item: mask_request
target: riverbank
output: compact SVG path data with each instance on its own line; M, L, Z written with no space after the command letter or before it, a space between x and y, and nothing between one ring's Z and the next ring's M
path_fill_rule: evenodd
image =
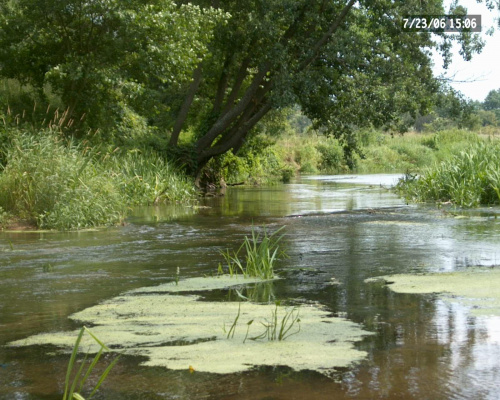
M129 149L89 147L84 141L78 143L50 129L42 130L34 134L10 128L2 138L3 143L0 160L3 170L0 176L0 226L9 229L47 229L68 230L122 224L132 206L156 204L167 202L178 203L192 203L197 196L193 181L181 173L170 163L151 149Z
M0 164L4 167L0 177L0 227L4 229L49 229L68 230L121 224L133 206L166 203L186 204L195 202L198 196L194 181L162 155L148 147L123 149L109 144L105 146L90 145L86 140L74 141L51 129L43 129L36 133L28 133L16 128L5 129L1 136ZM360 151L347 160L340 140L313 133L303 134L288 132L275 139L261 134L252 138L237 156L228 153L213 161L209 167L213 180L225 182L229 185L246 183L251 185L290 181L293 177L301 174L386 173L407 173L407 177L420 174L430 167L439 168L440 163L446 162L450 171L458 161L457 156L482 143L487 149L490 143L498 143L498 137L463 130L454 129L431 133L410 133L395 136L375 130L362 130L355 133ZM487 189L478 189L491 195L470 197L463 201L450 195L429 196L416 193L417 186L422 193L433 191L424 187L424 179L417 185L400 186L401 194L411 201L447 201L466 206L476 206L485 202L495 203L499 179L485 182ZM446 179L442 178L440 184L445 185Z

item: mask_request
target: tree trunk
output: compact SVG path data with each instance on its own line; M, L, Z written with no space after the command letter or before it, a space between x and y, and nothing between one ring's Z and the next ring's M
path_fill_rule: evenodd
M202 67L200 63L193 73L193 80L190 85L188 91L173 127L172 133L170 138L169 145L173 147L177 146L179 136L187 116L195 95L201 82L202 74Z
M273 76L279 73L279 65L273 65L269 62L260 68L243 95L237 102L238 95L245 80L250 62L249 56L242 63L235 77L234 84L218 119L205 134L195 143L196 160L197 164L196 175L198 183L203 168L210 159L232 149L236 151L243 145L246 137L253 127L273 108L268 99L268 94L273 88ZM308 68L318 57L321 49L338 29L357 0L349 0L337 17L331 24L327 31L315 42L308 56L301 60L292 73L298 73ZM296 35L307 10L308 5L306 3L295 20L283 35L280 42L285 47L292 37ZM219 109L222 87L225 88L226 82L221 81L214 105L214 111ZM221 80L227 78L221 74ZM324 6L325 2L319 5Z

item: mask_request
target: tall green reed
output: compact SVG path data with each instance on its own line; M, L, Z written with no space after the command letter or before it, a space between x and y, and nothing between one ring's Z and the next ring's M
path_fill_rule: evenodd
M74 346L67 369L65 380L65 388L63 398L62 400L86 400L81 394L85 384L97 365L104 351L109 351L109 348L100 340L87 328L83 326L80 331ZM85 354L84 358L80 363L79 367L77 370L77 356L81 341L86 332L95 342L99 346L99 350L90 363L87 363L89 353ZM89 399L94 395L108 375L111 370L118 361L120 356L117 356L107 367L100 376L87 399ZM84 374L84 372L86 365L87 368Z
M8 212L41 228L54 229L71 229L102 225L111 225L119 222L124 218L127 206L109 174L90 156L84 156L80 147L70 141L66 141L55 133L49 130L35 135L19 132L13 139L7 153L6 162L0 175L0 206Z
M8 215L27 222L40 228L66 230L98 226L113 225L123 221L130 206L157 204L163 202L180 202L185 203L196 199L197 194L192 181L178 172L162 157L150 150L137 150L122 152L118 149L103 151L96 147L64 139L59 129L45 129L34 134L25 132L16 128L9 128L9 139L0 144L0 207ZM7 218L3 213L0 222L5 225Z
M262 279L272 279L274 276L274 266L279 256L285 255L285 251L280 251L279 244L284 235L277 236L285 227L280 228L272 234L268 234L267 230L264 226L262 234L258 232L256 228L252 227L251 237L245 236L243 243L233 254L227 249L220 254L225 258L227 271L231 275L235 275L241 273L246 277L258 277ZM224 271L222 264L219 264L219 273Z

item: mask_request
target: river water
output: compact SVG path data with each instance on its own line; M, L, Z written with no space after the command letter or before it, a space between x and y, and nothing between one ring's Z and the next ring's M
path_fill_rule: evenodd
M375 333L356 345L369 354L363 362L335 372L329 377L313 372L295 372L286 367L264 366L243 373L220 375L140 366L140 357L122 357L94 398L105 399L333 399L500 399L500 317L473 317L458 303L446 302L433 295L395 294L386 287L366 284L365 279L386 274L462 270L472 266L500 265L500 208L465 212L428 206L408 205L387 188L398 179L395 175L366 176L310 176L285 185L229 188L225 196L203 199L197 207L152 207L135 210L125 226L92 231L70 232L0 232L0 399L61 399L68 356L39 346L12 349L4 344L39 333L79 328L68 316L131 289L173 281L178 267L181 279L214 274L221 259L219 251L227 248L236 249L254 225L266 225L272 230L285 225L283 244L289 257L280 261L277 270L282 279L274 283L273 292L276 299L319 302L334 315L344 316ZM211 295L223 299L228 295L220 291ZM339 284L331 285L332 277Z

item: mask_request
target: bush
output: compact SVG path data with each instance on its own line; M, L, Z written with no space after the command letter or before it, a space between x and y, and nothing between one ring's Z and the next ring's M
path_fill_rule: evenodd
M318 167L322 172L336 173L345 170L344 159L344 154L343 149L337 139L333 138L327 138L325 143L321 143L316 147L321 155Z

